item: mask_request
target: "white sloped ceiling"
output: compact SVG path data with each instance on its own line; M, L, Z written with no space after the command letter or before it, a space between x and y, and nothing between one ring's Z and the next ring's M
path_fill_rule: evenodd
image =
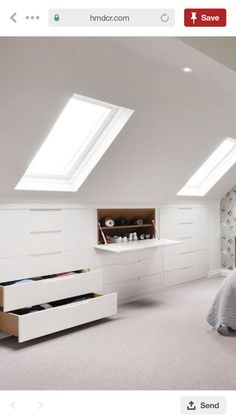
M179 39L168 38L1 38L0 43L1 66L0 72L0 202L44 201L91 202L152 202L167 203L176 199L176 193L222 140L228 136L236 138L236 75L234 70L213 59ZM134 115L77 193L34 192L14 191L14 188L60 113L67 100L74 92L134 109ZM208 193L207 197L219 199L236 183L236 166ZM193 68L192 74L185 74L181 70L185 65Z

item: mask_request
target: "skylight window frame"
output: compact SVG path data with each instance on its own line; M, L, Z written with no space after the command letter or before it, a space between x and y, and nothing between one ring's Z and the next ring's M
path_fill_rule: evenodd
M105 153L134 112L133 110L125 107L115 105L95 99L83 96L74 93L71 98L84 101L106 107L111 110L111 111L93 136L89 140L82 153L77 152L72 159L71 166L67 174L65 175L47 175L37 174L29 175L26 171L14 189L19 190L46 191L76 192Z
M232 137L227 137L214 151L208 158L200 167L190 178L184 186L177 194L177 196L189 196L202 197L206 195L212 188L227 172L236 162L236 139L230 138ZM207 166L215 153L220 149L225 142L229 142L233 143L233 147L222 156L221 160L219 160L203 177L201 172L205 170L205 166ZM196 178L197 172L201 173L201 177L204 179L201 182L193 184L193 178Z

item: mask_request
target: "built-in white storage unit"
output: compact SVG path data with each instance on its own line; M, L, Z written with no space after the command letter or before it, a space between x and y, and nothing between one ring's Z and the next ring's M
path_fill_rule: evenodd
M0 208L0 308L0 330L17 335L20 342L110 315L115 314L117 309L116 293L120 303L135 300L162 288L208 276L208 219L206 206L182 206L151 207L155 213L155 228L158 234L155 238L134 243L117 243L108 245L98 244L97 215L97 208L92 206L78 208L72 207L44 208ZM54 307L26 314L19 314L15 312L25 307L39 305L52 302ZM9 284L10 282L33 277L33 282ZM87 298L83 301L73 299L87 294ZM60 273L71 273L65 276ZM136 228L129 226L131 230Z
M161 237L170 238L181 241L181 243L174 246L169 246L164 249L164 266L163 283L164 287L174 285L180 283L202 278L207 277L209 272L208 263L208 221L207 210L205 207L183 206L178 207L166 207L161 209L160 214L160 231Z
M91 266L91 246L93 238L93 223L92 209L87 208L85 209L37 208L35 209L18 209L0 210L0 282L18 279L87 268Z
M0 209L0 305L2 309L0 313L0 331L17 336L20 343L21 342L112 315L117 312L117 298L116 293L109 295L102 295L103 289L102 270L90 270L93 238L93 212L91 208L66 209L60 208L34 208L32 209Z

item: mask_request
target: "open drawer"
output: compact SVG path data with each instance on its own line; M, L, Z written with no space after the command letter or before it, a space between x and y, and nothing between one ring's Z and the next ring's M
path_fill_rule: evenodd
M102 271L98 270L84 273L75 273L68 275L58 276L47 279L42 279L24 283L19 282L12 285L6 285L2 284L0 287L0 305L3 309L3 311L8 311L44 303L51 301L55 301L66 298L86 294L92 292L101 292L102 288Z
M70 328L113 315L117 313L117 293L107 295L91 294L88 299L63 305L63 301L56 302L61 305L52 308L21 315L21 314L0 312L0 330L8 334L18 336L18 341L22 342Z

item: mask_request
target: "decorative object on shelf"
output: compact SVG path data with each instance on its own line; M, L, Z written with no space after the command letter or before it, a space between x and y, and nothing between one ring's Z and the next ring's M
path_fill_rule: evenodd
M146 234L145 237L146 240L151 239L151 235L150 234Z
M127 236L124 236L122 241L124 242L122 243L127 243L128 241L128 240Z
M128 239L130 241L134 240L133 239L133 235L134 234L130 233Z
M138 225L143 225L144 224L144 220L140 218L138 218L134 220L133 224Z
M139 236L139 240L144 240L145 238L145 233L143 233Z
M113 237L107 235L106 238L107 245L108 244L110 244L115 242Z
M102 225L106 227L111 227L115 226L115 222L114 219L113 219L110 217L105 217L102 221Z
M133 240L136 241L138 240L137 234L135 231L133 234Z
M122 226L126 226L130 224L130 219L125 217L123 217L118 220L118 225Z

